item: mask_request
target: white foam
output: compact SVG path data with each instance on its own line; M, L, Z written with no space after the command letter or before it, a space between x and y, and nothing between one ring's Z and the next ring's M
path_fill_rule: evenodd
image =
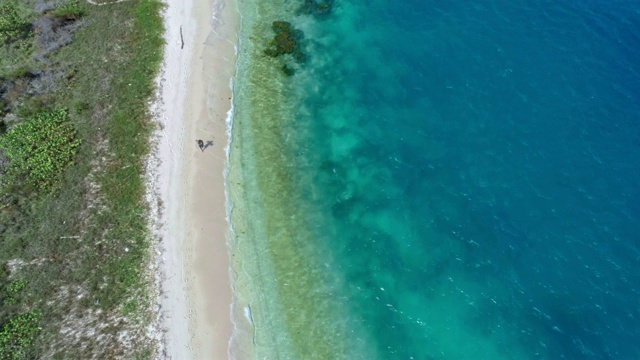
M231 105L226 115L225 121L226 127L227 143L225 147L225 165L223 171L225 187L225 218L230 226L230 230L233 234L233 227L230 218L231 212L233 205L229 193L228 179L230 171L230 157L231 147L233 140L233 122L235 109L234 100L235 96L234 91L234 83L233 78L230 78L229 86L231 90ZM235 47L237 53L237 47Z
M251 312L251 309L249 305L248 305L243 308L245 309L243 309L246 320L251 324L255 323L253 321L253 320Z
M234 227L231 220L231 216L234 206L233 202L231 198L229 179L231 168L231 162L230 158L233 141L233 133L235 109L235 97L234 78L231 77L229 83L231 91L230 107L225 118L227 141L225 148L225 163L223 171L224 183L225 205L225 218L228 224L227 246L229 254L229 275L231 282L233 293L229 311L231 320L233 327L231 336L228 343L228 355L229 359L233 359L237 358L234 348L241 335L241 329L235 312L237 297L233 265L233 247L236 237ZM237 77L239 64L238 59L238 46L234 44L235 62L234 66ZM244 310L246 318L248 310L249 318L251 319L250 309L247 304ZM252 319L250 323L253 328Z

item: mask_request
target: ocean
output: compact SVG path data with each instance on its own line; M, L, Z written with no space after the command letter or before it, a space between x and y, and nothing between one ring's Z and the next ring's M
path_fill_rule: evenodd
M640 5L628 0L545 1L489 0L481 2L422 0L238 0L241 17L233 103L234 113L228 178L235 322L234 354L239 357L275 359L640 359L640 153Z

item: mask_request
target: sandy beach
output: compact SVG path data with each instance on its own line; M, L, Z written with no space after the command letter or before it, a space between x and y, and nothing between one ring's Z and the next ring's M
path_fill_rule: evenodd
M165 332L161 358L176 359L224 359L229 357L229 342L232 334L231 309L232 298L226 237L229 228L225 216L224 169L226 159L225 148L227 144L226 117L231 105L230 81L235 67L235 49L237 22L237 10L234 3L221 0L167 0L164 14L166 46L161 74L158 80L159 95L154 110L159 125L150 173L151 186L158 204L158 218L155 231L159 240L157 252L160 283L160 326ZM197 147L196 139L202 139L206 145L203 152Z

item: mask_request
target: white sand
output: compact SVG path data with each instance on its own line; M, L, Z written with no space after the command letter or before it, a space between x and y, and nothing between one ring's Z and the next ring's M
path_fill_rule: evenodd
M162 358L177 359L229 359L229 341L232 333L231 308L232 297L229 274L229 262L226 241L228 226L225 216L224 178L225 148L227 143L225 117L231 105L229 83L234 70L237 15L235 4L216 0L165 0L168 5L164 14L166 47L159 84L159 101L153 106L162 129L157 132L157 143L150 162L150 187L156 198L160 200L157 233L160 240L158 248L159 273L162 293L159 300L161 325L165 330ZM202 152L197 147L195 139L214 142ZM217 96L207 101L210 93Z

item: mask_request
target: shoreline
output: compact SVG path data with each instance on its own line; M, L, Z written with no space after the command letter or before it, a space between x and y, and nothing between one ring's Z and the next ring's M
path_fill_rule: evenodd
M154 152L151 156L149 171L152 215L156 217L153 231L158 241L156 248L160 293L158 301L158 326L164 331L160 357L172 359L207 358L229 358L229 346L232 333L231 310L232 299L229 256L226 239L229 227L226 216L225 181L224 177L227 142L226 116L231 107L231 89L229 85L235 70L235 50L237 23L237 10L233 3L226 3L221 0L167 0L163 16L165 23L165 45L161 74L158 79L158 100L153 106L159 127L155 135ZM208 145L203 152L198 149L195 139L201 139Z

